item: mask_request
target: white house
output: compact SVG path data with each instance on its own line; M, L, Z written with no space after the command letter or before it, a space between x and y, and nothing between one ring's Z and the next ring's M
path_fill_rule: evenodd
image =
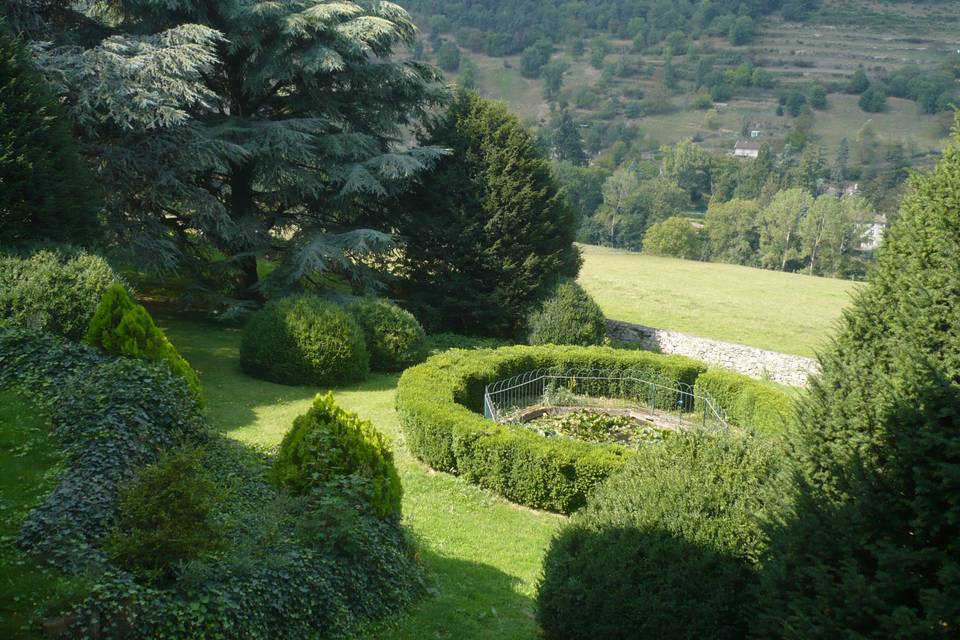
M755 140L738 140L734 146L733 155L737 157L758 158L762 143Z

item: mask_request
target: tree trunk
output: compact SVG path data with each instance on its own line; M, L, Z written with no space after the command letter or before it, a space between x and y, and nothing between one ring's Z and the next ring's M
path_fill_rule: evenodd
M247 230L260 228L256 219L258 213L254 199L253 181L254 177L254 167L251 162L232 167L230 182L231 186L230 207L232 218ZM254 238L240 238L231 244L232 256L247 253L253 253L236 260L238 271L236 296L242 299L263 302L265 298L257 288L259 281L257 266L258 231L254 231Z

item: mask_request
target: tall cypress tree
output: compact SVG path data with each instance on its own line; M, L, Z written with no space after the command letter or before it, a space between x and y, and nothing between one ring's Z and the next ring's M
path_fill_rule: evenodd
M397 201L397 224L406 243L398 283L399 295L430 328L496 335L513 335L522 329L526 314L561 276L576 276L581 259L573 244L576 220L550 173L547 161L537 153L533 137L502 104L489 102L475 93L461 92L447 112L425 132L424 143L449 148L452 153L440 161L436 169L424 177L419 187Z
M859 294L847 314L832 349L822 358L822 372L798 408L801 427L793 447L796 466L788 512L772 531L772 549L764 570L763 606L754 635L760 638L954 638L960 634L960 382L960 130L955 130L955 139L932 174L916 178L898 219L885 240L870 285Z
M93 181L80 159L66 116L20 41L8 32L0 21L0 244L43 239L87 244L98 236L97 201L91 186Z

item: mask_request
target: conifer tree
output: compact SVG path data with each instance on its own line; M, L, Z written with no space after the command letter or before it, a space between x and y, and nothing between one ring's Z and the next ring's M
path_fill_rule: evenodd
M271 284L291 287L326 271L362 276L361 258L388 246L387 221L370 218L370 202L392 195L441 154L437 149L409 148L405 140L407 129L446 98L436 71L422 62L392 59L395 48L413 44L416 30L408 14L392 2L301 0L280 3L255 0L97 0L75 4L84 22L94 21L111 35L76 47L55 47L41 58L63 82L62 92L80 121L87 150L100 160L115 244L152 269L189 269L218 290L243 298L260 298L258 260L266 255L280 263Z
M424 133L424 143L449 148L453 153L441 160L437 168L424 177L420 186L397 201L395 209L399 230L406 242L399 272L398 295L428 328L496 335L517 335L522 331L526 315L562 276L576 276L581 259L573 243L576 219L552 177L546 160L536 150L533 137L502 104L489 102L475 93L461 92L447 112Z
M565 108L557 121L553 135L553 148L556 158L561 161L566 161L578 166L584 166L588 159L583 147L579 131L572 117Z
M71 133L68 119L29 56L22 42L8 32L0 20L0 244L44 239L85 245L99 236L98 205L92 186L93 179L81 160Z
M792 448L796 466L786 511L773 527L770 557L765 563L761 610L753 635L759 638L953 638L960 633L960 496L960 130L954 130L954 141L933 173L915 178L897 221L887 234L868 287L858 294L829 352L821 358L822 373L799 405L800 429Z

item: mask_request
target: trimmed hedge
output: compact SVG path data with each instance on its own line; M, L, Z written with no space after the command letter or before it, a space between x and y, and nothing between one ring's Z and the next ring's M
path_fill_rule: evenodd
M252 315L243 331L240 349L240 361L243 371L251 376L280 384L295 385L337 386L365 380L369 371L369 355L366 348L362 329L348 312L336 305L311 295L298 295L271 301Z
M388 372L400 371L412 365L423 361L426 356L426 335L421 325L412 314L386 300L377 298L361 298L349 304L347 308L363 331L367 349L370 355L370 368L375 371Z
M519 504L568 514L582 506L591 490L600 482L621 468L633 452L619 444L599 445L564 439L546 439L528 430L493 423L481 416L484 388L488 383L539 368L599 368L617 370L646 370L692 385L707 368L702 363L682 357L600 347L561 347L549 345L533 347L520 346L489 350L455 350L436 356L404 373L398 384L396 404L408 445L417 457L435 469L458 474Z
M82 338L103 295L112 284L120 282L120 278L103 258L69 247L42 248L29 255L0 255L0 321L7 320L53 333L78 341Z
M714 398L727 413L728 420L737 426L753 429L768 435L780 435L785 433L796 424L795 409L795 400L788 392L779 390L761 381L730 371L719 369L712 369L698 377L694 386L695 394L699 396L707 393Z
M769 509L767 487L779 473L778 449L764 438L737 434L690 433L639 449L625 469L602 485L553 540L544 560L543 576L538 587L537 619L548 640L740 639L747 636L754 587L757 582L756 565L767 544L758 518Z

